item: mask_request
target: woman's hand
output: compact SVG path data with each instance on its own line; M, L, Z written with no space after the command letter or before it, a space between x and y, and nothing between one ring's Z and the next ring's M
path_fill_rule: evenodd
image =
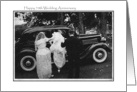
M53 44L53 40L49 40L50 45Z

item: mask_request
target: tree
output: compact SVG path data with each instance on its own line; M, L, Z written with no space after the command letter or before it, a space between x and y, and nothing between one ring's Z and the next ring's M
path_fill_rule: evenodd
M60 13L61 25L65 24L64 23L64 17L63 12Z
M106 22L107 24L106 17L106 13L102 12L101 15L102 13L101 22L101 28L102 30L101 29L102 36L106 37Z
M79 14L79 32L82 34L86 33L84 31L83 18L81 11Z
M55 25L64 25L69 26L70 24L74 24L73 25L75 29L79 29L79 31L81 34L85 33L85 27L90 29L96 27L97 27L98 34L99 33L101 33L104 37L106 33L106 24L112 25L112 12L15 12L15 17L23 16L22 17L23 21L27 22L27 26L30 27L38 26Z

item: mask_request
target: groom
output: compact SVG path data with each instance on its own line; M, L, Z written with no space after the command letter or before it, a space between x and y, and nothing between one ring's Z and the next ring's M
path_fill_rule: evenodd
M69 68L69 72L68 77L71 78L79 78L80 66L79 67L80 60L80 56L79 56L82 44L81 42L76 36L74 31L70 31L69 34L69 36L66 40L64 44L66 47L67 52L68 56Z

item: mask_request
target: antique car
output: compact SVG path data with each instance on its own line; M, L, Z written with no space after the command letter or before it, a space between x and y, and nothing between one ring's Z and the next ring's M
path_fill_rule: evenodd
M35 69L36 65L36 60L35 56L36 52L34 48L34 43L36 35L40 32L45 32L45 35L50 38L51 36L52 38L52 32L55 30L61 30L63 34L63 35L66 39L68 37L68 33L71 29L65 26L44 26L40 27L35 27L27 29L23 32L21 36L17 41L15 44L15 68L16 70L21 69L24 71L33 71ZM81 49L82 49L80 55L81 62L83 61L87 61L87 60L91 62L91 61L95 61L96 63L100 63L104 62L107 58L108 56L108 52L111 51L111 50L106 42L106 39L101 36L102 35L96 34L92 35L91 33L90 35L84 34L79 34L78 37L82 42L83 46ZM46 46L49 47L50 45Z

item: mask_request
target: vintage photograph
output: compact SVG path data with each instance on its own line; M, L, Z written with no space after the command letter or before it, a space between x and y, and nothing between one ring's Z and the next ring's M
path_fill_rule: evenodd
M47 79L51 80L54 79L64 79L68 80L73 79L79 80L78 79L84 80L86 79L95 80L113 80L114 76L114 63L113 56L114 58L113 41L114 27L113 23L114 13L113 11L56 11L52 12L46 11L13 11L14 33L14 60L13 64L14 68L14 80L19 79L19 80L24 79L38 79L36 80L43 79Z

